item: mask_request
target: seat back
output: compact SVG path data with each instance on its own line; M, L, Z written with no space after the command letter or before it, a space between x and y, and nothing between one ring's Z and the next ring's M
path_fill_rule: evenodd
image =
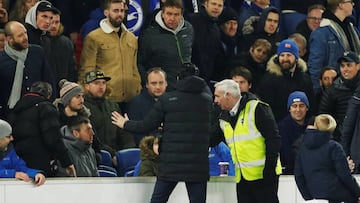
M117 151L116 155L117 161L117 168L118 176L124 177L127 172L134 170L135 166L138 162L140 159L140 149L138 148L128 148L130 149L126 149Z
M107 170L99 169L98 172L100 177L117 177L117 173Z
M139 176L139 172L141 163L141 160L139 160L134 169L134 173L133 176Z
M102 160L100 164L103 165L111 167L113 167L112 158L111 154L109 154L111 153L105 150L100 150L101 154L101 156Z

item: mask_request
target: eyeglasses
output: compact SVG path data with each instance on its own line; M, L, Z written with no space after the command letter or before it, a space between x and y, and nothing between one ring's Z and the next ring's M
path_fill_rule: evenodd
M311 17L307 17L308 19L312 21L316 21L320 22L322 19L323 18Z

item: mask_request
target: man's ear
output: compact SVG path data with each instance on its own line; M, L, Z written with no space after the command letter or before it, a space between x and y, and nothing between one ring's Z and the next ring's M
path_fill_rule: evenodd
M72 130L72 133L74 137L79 138L79 132L76 130Z
M103 12L106 17L108 17L109 13L109 11L108 10L104 10Z

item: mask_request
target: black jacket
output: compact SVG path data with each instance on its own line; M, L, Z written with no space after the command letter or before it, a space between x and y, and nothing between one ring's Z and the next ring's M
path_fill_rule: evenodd
M359 148L360 140L360 96L355 94L349 101L349 102L345 118L344 117L341 139L341 143L347 156L351 157L355 163L357 168L360 166L360 152Z
M129 121L125 123L124 129L134 132L149 132L158 127L163 121L163 135L160 141L160 150L159 159L158 178L167 181L206 181L209 177L208 149L209 145L210 116L210 112L212 101L211 96L203 91L206 86L205 82L200 78L195 76L191 76L177 82L177 90L172 92L168 92L161 96L147 116L141 121Z
M275 118L278 122L286 116L288 115L287 101L289 94L295 91L300 91L305 92L308 98L310 105L310 113L307 115L311 115L314 110L312 106L315 101L315 97L310 76L306 74L307 68L306 63L302 59L298 59L295 70L293 74L287 70L283 70L280 66L277 61L276 56L273 56L268 62L267 68L267 72L264 76L261 81L257 92L261 100L265 101L270 105L273 111Z
M314 129L306 129L304 137L304 144L301 148L296 159L294 174L295 174L295 179L300 192L305 200L318 199L323 199L337 201L356 202L358 197L360 196L360 188L356 181L356 179L352 177L349 169L345 154L340 144L330 139L330 133L326 132L322 132Z
M216 58L218 57L222 50L220 38L220 30L217 24L217 19L213 18L208 15L203 7L200 7L199 13L189 15L189 21L192 25L194 29L194 39L192 49L192 56L191 61L196 65L197 65L200 71L200 77L204 78L206 82L209 82L212 77L215 66Z
M57 111L54 105L38 94L29 93L20 99L10 114L10 123L13 128L14 146L19 156L27 163L28 167L43 170L47 176L54 176L50 168L50 161L55 158L59 160L64 167L68 167L72 163L69 157L66 149L61 139L60 124Z
M264 29L266 21L267 18L270 12L275 13L279 13L278 9L274 7L269 7L265 9L261 13L260 17L256 16L253 16L247 20L246 20L242 29L242 47L244 52L248 51L255 41L260 38L268 40L271 43L272 47L270 56L276 53L278 42L279 44L281 40L281 36L278 31L272 34L268 34ZM280 24L280 22L279 21L278 28Z
M141 35L139 39L138 58L137 57L138 68L141 75L142 83L144 86L146 82L146 72L153 67L161 67L166 72L168 85L167 90L174 90L176 83L176 77L181 68L183 63L187 63L191 61L191 54L193 38L193 26L187 21L180 22L178 29L175 31L166 27L161 19L161 11L156 14L155 20ZM180 27L182 22L184 26Z
M360 71L356 77L350 80L346 80L341 77L336 78L332 86L329 87L323 94L320 102L319 109L319 113L327 113L332 115L335 119L337 123L337 127L333 135L335 140L339 141L341 137L342 126L346 113L348 106L349 101L354 92L356 88L360 83Z

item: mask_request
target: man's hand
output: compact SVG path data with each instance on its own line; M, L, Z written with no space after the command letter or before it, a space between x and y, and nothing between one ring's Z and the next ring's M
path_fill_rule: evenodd
M112 113L112 117L111 115L112 121L112 123L120 128L124 128L124 126L125 122L129 120L128 116L127 115L126 113L124 116L124 117L117 112L115 111L113 112Z
M15 178L20 179L18 180L22 180L26 182L32 181L31 180L27 174L23 172L16 172L15 174Z
M45 177L42 173L37 173L35 177L35 185L38 186L39 186L45 183L46 178Z
M74 45L76 43L79 33L77 32L73 32L69 34L69 37L73 43Z
M350 157L349 155L347 158L349 168L351 173L354 172L355 167L355 163L353 161Z
M70 176L77 177L75 168L73 164L71 165L66 168L65 167L66 174Z

